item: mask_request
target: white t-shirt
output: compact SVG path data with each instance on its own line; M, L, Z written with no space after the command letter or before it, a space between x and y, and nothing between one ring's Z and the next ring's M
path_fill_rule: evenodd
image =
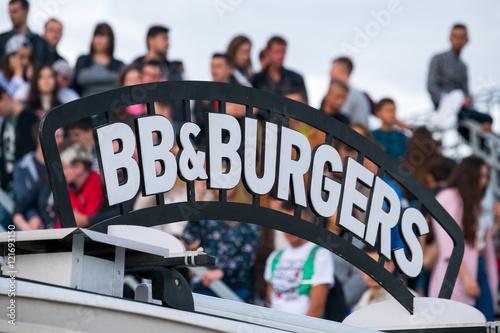
M283 252L276 266L271 280L271 268L273 260L279 251L274 251L267 259L264 277L267 282L272 284L273 288L271 299L271 308L286 312L305 315L310 307L310 299L308 295L299 295L299 287L302 282L302 275L303 267L315 244L308 242L297 248L286 247ZM334 264L332 253L321 247L316 253L314 263L312 282L312 286L327 284L333 287L334 281Z

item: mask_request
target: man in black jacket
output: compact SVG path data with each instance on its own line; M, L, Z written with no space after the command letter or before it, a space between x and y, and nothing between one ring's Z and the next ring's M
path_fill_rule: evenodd
M274 36L267 43L266 51L267 67L255 75L252 81L253 86L256 88L275 93L283 96L292 91L297 89L302 90L307 99L307 93L303 77L299 74L283 67L287 44L286 40L278 36Z
M10 0L8 8L11 21L13 25L13 29L7 32L0 34L0 59L2 59L5 54L5 47L7 42L12 36L16 34L24 36L29 39L33 46L33 50L35 65L42 66L53 62L49 44L40 36L30 31L27 25L27 21L29 10L29 4L27 0Z

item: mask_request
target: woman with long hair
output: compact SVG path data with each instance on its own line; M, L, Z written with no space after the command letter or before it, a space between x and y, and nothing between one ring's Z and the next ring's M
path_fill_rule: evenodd
M83 97L111 89L116 87L118 73L124 64L113 57L115 44L113 31L107 23L98 23L95 29L92 40L89 54L80 56L77 61L75 68L74 83L75 90Z
M486 222L482 218L481 201L484 196L489 180L489 168L481 157L471 156L462 160L449 178L447 187L439 192L436 198L461 228L464 236L465 248L463 260L451 299L465 303L476 307L485 315L488 321L494 320L494 306L496 302L498 286L497 270L491 235ZM450 255L454 245L451 239L439 224L433 221L433 228L439 248L439 256L430 279L429 292L429 297L437 297L447 268Z
M252 78L252 67L250 55L251 49L252 44L248 37L240 35L233 38L227 47L226 54L229 58L230 62L234 69L232 77L238 84L251 87L250 79Z
M58 97L58 89L55 72L49 65L41 67L39 70L35 71L30 87L29 95L26 102L26 106L31 109L40 117L41 117L49 110L61 104L61 103Z

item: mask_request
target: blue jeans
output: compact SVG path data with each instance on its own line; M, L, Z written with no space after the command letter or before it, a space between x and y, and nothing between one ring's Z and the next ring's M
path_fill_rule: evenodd
M6 231L8 227L11 223L12 225L12 217L8 211L1 205L0 206L0 224Z
M480 289L480 297L476 301L475 308L481 311L485 316L488 321L494 321L494 309L492 297L490 289L488 282L488 278L485 269L485 259L481 256L478 261L478 282Z

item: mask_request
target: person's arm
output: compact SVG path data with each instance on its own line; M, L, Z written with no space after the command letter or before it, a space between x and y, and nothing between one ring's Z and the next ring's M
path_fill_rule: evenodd
M477 280L467 269L464 263L462 262L459 272L459 276L463 282L467 295L473 298L478 298L480 295L480 288Z
M396 118L395 122L397 126L405 129L413 131L414 129L413 127L409 125L397 118Z
M493 207L494 221L494 225L491 227L490 232L492 236L496 235L496 234L500 228L500 201L494 203Z
M310 294L310 305L308 310L306 314L308 316L320 318L324 314L326 302L330 286L329 284L321 284L312 287Z
M27 230L31 230L26 220L25 220L23 215L19 213L13 215L13 221L14 225L22 231Z
M215 269L208 270L203 273L202 279L202 283L205 287L209 287L211 283L215 280L220 280L224 277L224 273L222 269L217 268Z
M266 297L266 301L265 306L269 308L271 307L271 303L270 302L273 288L271 283L267 283Z
M431 61L428 74L427 87L428 91L430 94L433 102L439 101L441 97L440 79L441 75L441 62L439 56L434 56Z
M79 212L87 216L91 216L97 213L103 202L103 193L101 183L99 176L96 173L92 172L89 174L89 178L92 177L87 185L82 190L81 195L84 199L84 204L82 210ZM87 222L88 225L88 219Z
M89 216L85 215L81 213L76 210L74 210L75 221L78 228L85 228L89 226Z
M312 278L313 284L309 295L310 299L310 305L306 315L319 318L324 314L326 302L329 290L335 282L334 277L335 272L334 267L334 259L332 253L322 248L320 248L316 254L314 261L314 274Z
M23 231L26 230L35 230L44 229L45 227L44 223L43 222L39 216L34 216L28 221L26 221L26 220L22 214L16 213L13 217L13 222L16 226L18 228Z

